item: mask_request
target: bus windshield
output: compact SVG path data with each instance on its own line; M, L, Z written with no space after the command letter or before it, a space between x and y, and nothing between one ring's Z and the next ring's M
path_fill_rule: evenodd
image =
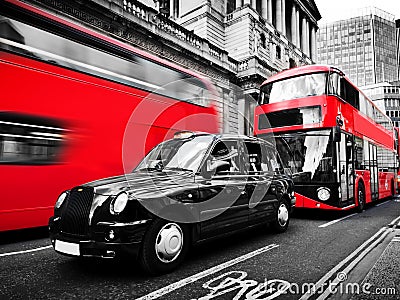
M303 98L311 96L317 96L325 94L326 89L327 73L316 73L314 74L309 74L290 78L274 82L269 83L262 87L260 95L259 104L266 104L273 103L300 98Z
M290 168L294 174L294 180L304 183L305 182L334 182L336 177L334 150L334 144L332 141L332 137L331 130L324 130L320 131L312 131L305 133L291 133L280 136L277 141L277 148L285 166Z

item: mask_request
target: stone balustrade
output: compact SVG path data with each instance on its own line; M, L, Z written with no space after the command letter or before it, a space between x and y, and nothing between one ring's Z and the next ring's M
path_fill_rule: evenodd
M158 12L158 11L139 2L134 0L111 0L110 8L117 12L119 7L123 15L124 14L128 13L131 18L138 18L145 22L143 25L149 29L154 26L161 31L167 34L171 40L177 39L187 44L189 50L191 46L200 51L203 56L208 59L214 64L219 65L235 73L238 68L237 61L229 57L226 51L212 44L208 41L198 36L193 32L181 26L172 20Z

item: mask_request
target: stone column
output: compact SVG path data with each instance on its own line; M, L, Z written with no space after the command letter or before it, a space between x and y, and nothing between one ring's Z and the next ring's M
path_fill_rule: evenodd
M242 6L242 0L236 0L236 8L235 6L236 9Z
M155 8L159 13L160 9L160 1L155 1Z
M276 0L276 29L280 32L282 32L282 0Z
M244 5L248 4L249 6L251 4L251 0L244 0Z
M300 8L296 7L296 44L299 49L301 46L301 41L300 34L301 36L300 27L300 18L299 9Z
M256 0L251 0L251 5L254 10L257 11L257 9Z
M308 56L310 56L310 26L309 28L310 24L310 23L308 19L306 19L306 47L305 49Z
M262 0L261 7L262 12L262 16L266 21L268 18L268 5L267 0Z
M296 47L297 45L296 40L297 36L297 32L296 17L296 7L294 3L292 4L291 21L291 41Z
M304 53L307 54L306 50L307 40L307 31L306 29L307 25L307 21L305 17L302 17L302 24L301 41L301 48Z
M170 0L169 6L170 14L169 12L170 17L174 17L173 18L175 17L174 11L175 13L175 9L174 0Z
M267 0L267 18L268 22L272 24L273 20L272 1L274 0Z
M282 34L286 36L286 0L282 0Z
M316 33L317 29L316 27L312 25L311 34L311 59L315 61L316 59Z

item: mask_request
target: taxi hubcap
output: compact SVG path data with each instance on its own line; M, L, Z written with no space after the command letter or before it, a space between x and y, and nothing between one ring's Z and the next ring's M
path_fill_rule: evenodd
M163 226L160 230L157 236L155 248L157 256L161 262L168 263L174 261L179 255L182 249L183 245L183 233L181 227L174 223L170 223Z
M281 204L278 209L278 221L281 227L285 226L288 220L289 216L289 214L287 208L285 204Z

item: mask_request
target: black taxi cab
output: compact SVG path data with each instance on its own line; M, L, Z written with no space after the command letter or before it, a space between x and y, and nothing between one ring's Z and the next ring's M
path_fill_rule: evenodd
M75 187L62 193L55 204L54 214L49 221L50 238L55 251L61 254L72 256L113 258L121 255L136 258L146 272L153 274L169 272L181 264L191 246L209 239L224 236L259 225L271 224L271 228L279 233L287 230L291 211L295 204L293 185L290 175L285 173L276 150L273 145L263 140L245 136L181 132L172 139L160 144L150 151L132 173L99 180Z

